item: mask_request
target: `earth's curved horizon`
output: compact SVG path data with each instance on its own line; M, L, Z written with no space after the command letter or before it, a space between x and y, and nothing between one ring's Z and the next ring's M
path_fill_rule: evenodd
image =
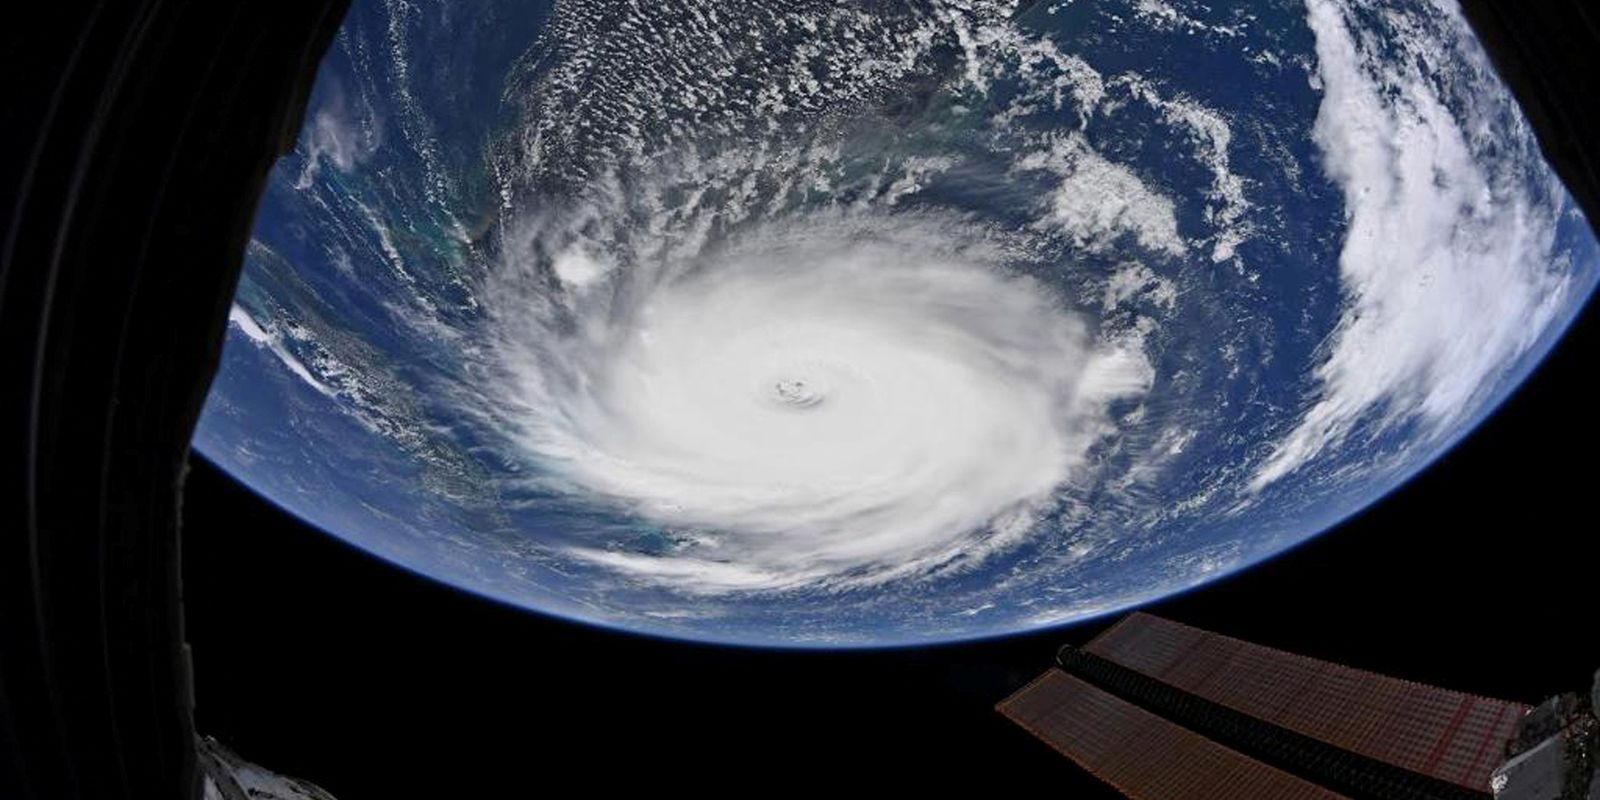
M249 247L221 364L194 447L255 493L325 532L404 569L506 604L612 629L716 644L804 648L891 647L1007 636L1100 617L1196 588L1302 544L1395 491L1481 424L1548 354L1600 281L1600 243L1545 162L1530 129L1450 0L1421 3L1276 0L1221 10L1182 0L800 3L570 1L460 4L357 0L320 71L297 147L272 172Z

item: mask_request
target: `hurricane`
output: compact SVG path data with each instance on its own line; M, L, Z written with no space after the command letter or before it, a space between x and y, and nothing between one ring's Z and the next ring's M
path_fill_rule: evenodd
M717 247L643 270L597 269L595 257L565 252L551 260L560 291L552 294L541 273L517 270L489 295L509 304L494 322L502 385L488 400L530 460L566 491L606 500L659 524L696 533L669 559L580 550L581 557L701 592L880 580L980 557L1025 535L1049 507L1054 489L1083 474L1086 453L1108 426L1107 404L1145 390L1151 371L1142 354L1095 342L1082 322L1046 284L1008 270L1006 246L958 217L853 213L767 223Z
M1207 583L1303 542L1399 486L1479 424L1551 348L1600 278L1600 244L1544 160L1532 131L1452 1L1276 0L1220 6L1186 0L837 2L356 0L320 71L297 146L273 171L249 249L222 365L195 446L238 479L332 535L427 577L534 611L631 631L705 641L797 647L885 646L994 636L1084 620Z

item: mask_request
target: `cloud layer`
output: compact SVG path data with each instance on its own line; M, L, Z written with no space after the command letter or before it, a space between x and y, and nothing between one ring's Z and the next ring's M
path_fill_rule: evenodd
M1555 315L1568 307L1569 273L1554 256L1556 188L1548 175L1527 175L1522 167L1538 158L1507 159L1504 149L1529 143L1509 99L1453 7L1438 3L1387 17L1389 38L1353 36L1350 7L1334 0L1309 0L1307 17L1315 37L1323 99L1313 132L1327 172L1343 191L1348 227L1339 264L1346 305L1325 357L1314 369L1319 392L1301 420L1253 475L1251 487L1258 490L1303 467L1324 451L1338 448L1361 422L1376 419L1379 429L1419 420L1430 434L1422 443L1456 430L1481 406L1497 378L1543 335ZM1408 57L1397 58L1384 47L1399 47ZM1455 98L1440 87L1454 86Z
M924 219L902 214L889 221L827 215L757 230L673 274L597 282L594 269L568 270L568 301L558 314L502 330L499 353L517 439L559 483L586 496L603 498L681 537L671 552L650 555L578 548L577 556L696 592L878 581L1013 545L1049 507L1053 490L1070 479L1103 429L1107 403L1148 390L1151 368L1138 351L1092 347L1085 328L1043 285L1004 272L997 249L952 218Z

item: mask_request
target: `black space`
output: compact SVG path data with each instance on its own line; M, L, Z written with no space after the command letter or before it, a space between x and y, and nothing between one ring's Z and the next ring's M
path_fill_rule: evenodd
M994 713L991 705L1048 665L1058 643L1086 641L1104 622L971 645L858 653L794 653L697 646L591 630L485 601L390 567L295 521L197 458L186 490L185 569L189 641L193 643L199 727L265 765L318 782L340 798L521 796L555 785L598 790L625 785L723 795L755 776L758 793L871 779L899 786L960 786L971 780L1080 798L1112 795ZM1541 369L1485 426L1408 486L1364 514L1266 565L1148 609L1158 614L1254 641L1419 681L1524 701L1586 687L1600 660L1594 515L1597 437L1590 383L1597 353L1596 313L1591 308Z

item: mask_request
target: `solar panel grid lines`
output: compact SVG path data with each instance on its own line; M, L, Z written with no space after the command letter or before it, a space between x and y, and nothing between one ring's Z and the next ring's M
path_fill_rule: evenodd
M1334 800L1343 796L1250 758L1110 694L1059 669L1051 669L997 705L998 711L1116 790L1135 800L1209 800L1213 798L1311 800Z
M1063 670L1159 716L1233 750L1334 791L1354 797L1387 798L1391 800L1481 800L1485 793L1421 774L1348 750L1244 713L1080 649L1063 650L1058 659Z
M1521 713L1513 713L1518 710L1513 706L1508 705L1497 712L1493 723L1485 727L1477 750L1463 771L1463 777L1469 777L1481 771L1488 771L1490 775L1505 758L1506 743L1512 735L1506 731L1514 731Z
M1474 699L1468 696L1464 696L1457 702L1457 707L1446 726L1443 734L1438 739L1424 762L1424 769L1429 772L1436 769L1440 761L1444 756L1450 743L1476 705Z
M1421 684L1273 649L1140 613L1130 615L1084 647L1085 651L1232 709L1343 749L1477 791L1487 791L1489 778L1500 754L1495 742L1505 742L1527 706Z
M1511 737L1519 718L1525 711L1511 704L1505 704L1500 707L1480 706L1458 735L1460 746L1447 753L1444 760L1446 766L1454 765L1462 778L1475 780L1478 775L1491 775L1505 756L1505 744Z

